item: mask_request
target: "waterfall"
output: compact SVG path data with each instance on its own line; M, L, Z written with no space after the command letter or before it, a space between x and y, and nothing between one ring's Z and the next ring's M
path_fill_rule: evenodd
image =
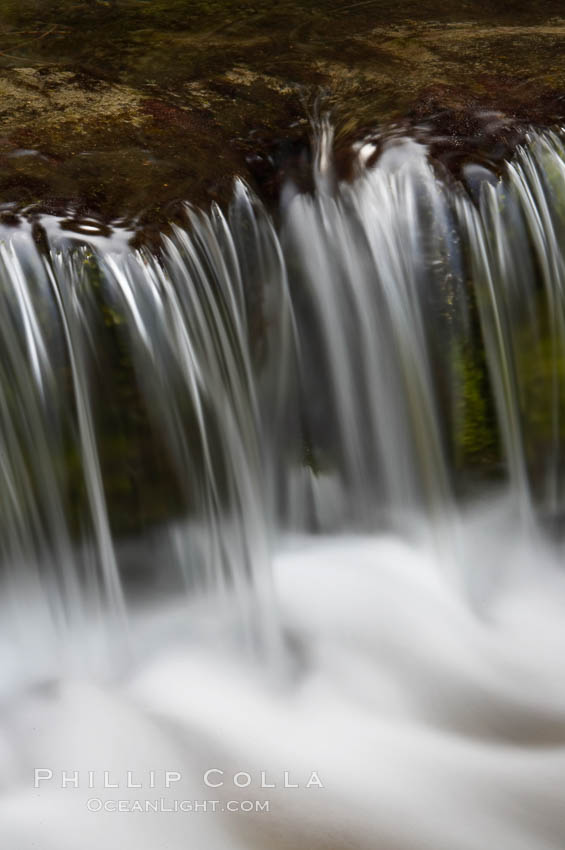
M112 515L114 465L128 465L116 451L108 462L108 416L124 442L140 446L130 405L152 453L164 457L159 486L175 493L170 513L191 520L192 552L179 551L175 569L187 583L245 595L252 584L268 595L270 544L279 531L402 528L416 516L433 517L450 508L473 464L464 462L471 427L486 429L488 414L473 424L472 401L493 405L491 473L500 465L524 516L537 506L556 516L563 507L562 431L564 334L562 228L565 190L562 142L557 133L533 134L499 179L485 180L474 198L437 169L425 147L407 138L390 138L373 167L364 167L371 145L359 146L356 179L336 186L328 149L317 155L317 190L312 194L289 193L278 227L250 189L238 181L227 215L215 206L208 214L186 206L185 221L163 236L159 253L129 247L127 233L117 231L112 240L61 231L50 217L2 234L1 401L3 561L8 575L35 574L39 582L55 581L61 618L74 611L85 593L123 617L125 606L116 546L121 519ZM483 381L485 399L473 399L473 380Z
M178 752L194 766L240 766L245 746L260 768L254 733L281 775L288 759L313 772L309 751L338 783L310 817L320 825L345 798L334 842L315 843L302 802L286 804L280 825L244 846L351 846L387 848L558 848L556 806L536 794L563 769L563 755L512 750L512 743L546 736L563 747L563 690L549 655L537 670L533 660L565 643L555 604L565 593L557 568L559 536L544 536L546 523L557 529L565 498L565 148L560 131L532 131L498 175L471 166L457 180L415 139L395 133L360 143L352 151L352 180L340 181L332 165L332 128L324 122L315 146L313 190L286 185L279 210L268 210L243 181L237 180L228 210L185 207L155 247L116 225L108 237L88 218L71 229L53 216L28 214L0 231L0 551L3 598L2 652L17 673L1 693L81 676L113 688L130 664L138 674L124 707L115 696L65 690L50 733L68 755L64 728L76 710L94 724L100 752L118 766L137 753L134 736L110 758L109 733L92 718L141 708L138 733L153 740L141 769L177 751L152 739L151 724L163 722L163 737L180 724L207 741L209 761L180 734ZM175 630L199 648L187 661L176 656L143 670L146 650ZM279 683L249 682L250 672L227 673L226 661L209 661L218 643L246 659L260 659ZM470 811L482 825L474 839L448 811L449 784L460 781L462 791L472 789ZM149 847L150 835L135 827L127 841L105 819L90 847ZM321 698L320 722L329 735L353 736L353 757L344 745L334 763L324 754L322 728L304 700ZM517 589L498 619L493 610L515 579L517 588L537 588L531 613ZM18 833L0 804L0 832L26 849L34 838ZM371 822L364 783L376 782L385 807ZM363 762L364 742L372 740L384 774ZM175 820L167 848L183 847L188 828ZM186 684L211 675L210 697L189 692ZM239 839L203 836L206 846L237 847ZM513 634L512 645L487 626L490 617ZM491 818L480 776L499 799ZM540 638L526 645L521 616ZM350 731L342 687L360 733ZM302 683L294 697L270 691L293 687L294 676ZM284 730L296 724L299 757ZM203 649L217 623L227 632ZM356 777L353 797L339 771ZM477 720L468 716L466 700L477 701ZM214 736L219 728L231 744L223 749ZM531 821L523 811L524 800L534 801ZM415 823L399 823L403 806ZM368 709L377 716L373 741ZM538 681L541 702L527 688ZM106 763L88 755L92 770ZM489 737L501 740L499 759ZM358 612L349 622L342 604ZM532 579L535 558L545 563Z

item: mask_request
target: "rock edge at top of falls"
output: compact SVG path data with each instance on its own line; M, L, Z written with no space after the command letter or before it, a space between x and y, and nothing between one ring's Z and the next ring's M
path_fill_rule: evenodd
M428 121L459 155L475 157L482 147L504 153L517 137L508 129L522 123L555 124L564 116L565 69L560 61L565 37L565 18L557 17L559 4L545 1L535 14L526 3L497 4L487 12L477 2L444 5L405 3L400 9L389 1L357 3L285 2L196 2L189 5L173 0L147 3L142 0L59 2L6 2L0 15L0 203L5 210L28 208L57 213L70 208L109 220L137 218L140 224L161 224L173 215L177 199L203 204L229 197L234 174L245 176L267 198L276 198L279 185L297 160L308 156L309 116L319 102L334 113L338 153L366 131L403 120L417 127Z

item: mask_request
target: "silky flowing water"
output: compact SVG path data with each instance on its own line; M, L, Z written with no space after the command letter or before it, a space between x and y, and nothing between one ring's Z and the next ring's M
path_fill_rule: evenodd
M317 136L312 192L286 183L277 213L267 211L243 182L236 182L229 210L192 208L152 247L133 248L130 232L84 220L73 231L47 214L3 230L0 248L0 543L2 552L0 838L8 850L231 848L356 848L460 850L562 848L565 835L562 780L565 774L565 584L559 528L564 506L565 370L565 151L560 131L530 134L499 176L469 165L457 183L416 140L396 134L362 140L352 152L354 177L340 183L332 163L332 127L323 121ZM127 453L134 444L149 465L145 490L170 497L169 517L129 517ZM175 801L208 801L208 809L172 811ZM166 810L135 810L154 799L165 800ZM117 448L108 443L108 431L118 428Z

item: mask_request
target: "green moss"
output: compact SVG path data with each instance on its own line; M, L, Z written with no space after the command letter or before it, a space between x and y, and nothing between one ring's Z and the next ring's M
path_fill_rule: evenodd
M454 418L454 432L455 460L458 467L491 465L497 461L499 454L499 441L490 393L487 370L483 350L472 345L460 343L455 343L452 355L452 366L455 378L455 392L456 406Z

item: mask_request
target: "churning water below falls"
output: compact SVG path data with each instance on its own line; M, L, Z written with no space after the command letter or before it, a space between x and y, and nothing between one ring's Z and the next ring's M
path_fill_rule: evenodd
M0 626L0 846L9 850L229 850L246 847L273 850L561 850L565 844L565 580L560 524L565 508L565 153L559 132L531 136L498 177L468 165L462 186L430 161L426 148L405 137L358 145L354 181L340 186L332 171L330 127L322 127L311 194L286 186L275 222L243 183L237 183L229 213L188 209L155 251L131 248L124 230L103 237L94 221L69 231L48 215L4 231L0 251L0 467L2 591Z

